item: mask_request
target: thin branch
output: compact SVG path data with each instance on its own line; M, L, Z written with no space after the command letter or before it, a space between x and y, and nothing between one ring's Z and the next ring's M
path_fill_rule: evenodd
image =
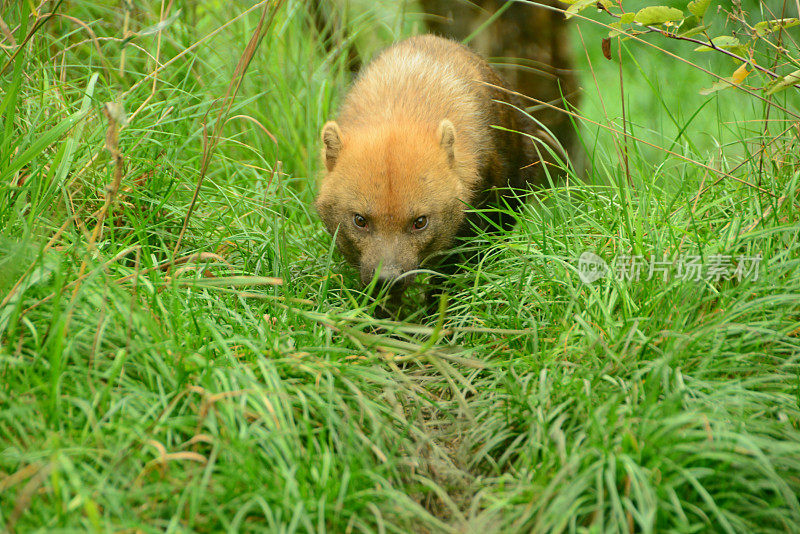
M273 5L271 12L268 3L264 2L264 8L260 19L250 40L242 53L220 107L221 111L217 119L211 139L207 138L207 128L204 126L204 152L197 184L172 254L176 257L198 199L200 190L212 157L219 142L222 130L250 63L263 38L265 30L271 26L274 19L283 2L279 1ZM267 13L271 14L267 21Z
M641 25L649 31L641 33L657 33L671 39L685 41L704 46L728 56L741 62L752 65L755 69L775 79L784 77L767 68L759 65L754 61L744 58L726 49L718 47L711 40L707 42L694 38L673 33L660 28L648 25ZM621 18L621 15L613 13L606 8L599 1L596 8L615 18ZM800 89L800 84L794 84L793 86ZM730 85L737 85L732 83Z
M58 0L58 2L54 7L51 12L37 20L33 27L25 37L22 43L17 48L0 70L0 76L4 74L6 70L13 62L18 54L22 51L24 47L37 31L50 21L64 0Z
M729 178L755 190L778 199L778 195L774 193L740 178L673 151L647 141L627 132L621 132L614 128L590 119L572 111L562 109L530 96L496 85L486 82L481 82L482 84L500 91L515 95L533 102L545 105L560 112L565 113L581 121L600 127L617 134L621 134L626 137L698 166L711 171L716 174Z
M653 48L676 60L684 63L719 80L726 81L740 90L766 103L771 101L754 91L740 85L736 85L726 79L722 76L667 50L657 46L645 39L640 38L635 34L609 26L609 25L577 13L573 15L574 17L600 26L611 30L618 31L624 35L640 43ZM563 14L565 13L566 9L544 4L530 0L517 0L518 2ZM800 114L790 110L773 102L773 106L791 116L800 120Z

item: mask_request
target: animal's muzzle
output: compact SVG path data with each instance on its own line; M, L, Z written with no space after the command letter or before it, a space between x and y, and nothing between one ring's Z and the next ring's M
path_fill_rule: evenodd
M361 279L365 286L371 286L373 294L384 293L399 293L407 287L414 277L409 275L403 269L398 266L390 265L380 266L376 269L361 269Z

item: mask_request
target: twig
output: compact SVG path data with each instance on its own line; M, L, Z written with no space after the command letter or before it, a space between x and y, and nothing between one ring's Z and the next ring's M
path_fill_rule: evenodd
M776 198L779 196L774 193L721 170L714 168L695 160L630 134L621 132L615 128L600 123L582 116L578 113L553 106L549 106L556 110L569 115L581 121L592 124L605 129L611 132L618 133L651 147L703 168L711 171L716 174L722 175L749 187ZM486 82L480 82L495 89L507 92L540 104L547 104L540 100L512 90Z
M657 46L638 36L589 18L578 13L573 15L576 18L601 26L610 30L618 31L631 39L656 49L670 57L676 60L684 63L721 81L725 81L756 98L766 103L769 100L755 92L740 85L734 84L720 75L698 65L678 55ZM565 9L552 6L529 0L517 0L518 2L539 7L548 10L564 14ZM773 106L796 119L800 119L800 115L785 107L773 103Z
M590 72L594 81L594 85L597 91L598 99L606 121L611 122L606 108L605 103L598 79L590 58L589 57L588 47L586 46L580 27L577 27L579 37L585 53ZM620 159L623 157L619 138L615 130L610 130L613 143ZM554 109L563 109L559 107L553 106ZM576 113L573 117L580 118Z
M177 255L179 249L195 207L206 174L212 157L218 144L222 129L239 90L245 74L254 55L263 38L264 30L270 27L278 10L282 4L282 0L274 4L268 22L267 15L270 11L268 3L264 3L264 7L261 16L254 32L243 52L235 69L233 77L222 100L221 108L224 108L217 118L213 133L209 141L207 134L207 128L204 126L204 146L203 157L197 183L179 235L173 251L173 256Z
M628 151L628 140L626 116L626 112L624 86L622 64L622 47L618 45L618 51L619 61L618 68L620 88L620 103L622 114L623 142L623 147L622 151L623 155L623 160L626 176L629 187L633 187L632 177L630 173Z
M34 34L48 22L49 22L64 0L58 0L58 2L49 14L38 19L34 26L25 37L23 41L9 58L0 70L0 77L4 74L7 68L12 64L16 57L24 48L25 44L32 38Z
M0 16L0 31L9 42L12 48L17 46L16 41L12 33L7 25Z
M704 46L728 56L741 62L752 65L755 69L775 79L784 77L767 68L758 65L755 61L744 58L726 49L717 46L710 40L707 42L690 37L670 32L660 28L648 25L641 25L649 31L641 33L657 33L671 39L690 42L699 45ZM599 1L597 4L598 9L615 18L621 18L621 15L613 13L606 8ZM626 35L635 38L634 36L621 30L617 30ZM794 84L793 86L800 89L800 84ZM737 85L732 82L731 85Z
M108 126L106 134L106 148L111 153L115 169L113 181L107 186L104 205L101 209L95 226L88 240L86 254L92 251L96 242L102 235L102 229L109 210L115 199L119 189L123 173L123 158L118 146L118 128L116 104L106 103L102 111L108 122ZM76 283L72 292L72 300L74 301L80 288L87 265L87 257L81 263ZM65 334L72 316L70 311L62 328Z

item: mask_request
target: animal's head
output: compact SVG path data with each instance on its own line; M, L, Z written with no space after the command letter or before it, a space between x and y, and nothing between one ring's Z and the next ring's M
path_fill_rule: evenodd
M419 267L422 260L432 254L449 248L464 218L465 188L457 173L456 130L448 119L437 125L391 124L340 129L336 122L328 122L322 129L322 158L327 170L322 182L316 203L318 211L328 231L337 236L337 245L349 262L359 268L361 281L366 285L375 278L380 286L391 285L393 290L400 291L409 284L414 275L404 274Z

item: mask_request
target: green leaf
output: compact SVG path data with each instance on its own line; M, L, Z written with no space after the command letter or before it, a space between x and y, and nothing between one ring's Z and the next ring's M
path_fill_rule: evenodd
M716 47L726 49L741 46L741 44L737 38L730 36L719 36L712 39L711 43ZM708 46L703 45L695 48L694 51L710 51L714 49Z
M710 4L710 0L692 0L687 6L689 11L694 15L700 19L702 19Z
M623 30L623 25L629 24L634 21L635 13L631 12L621 13L619 20L609 24L612 29L608 35L610 38L617 37L621 35L625 35L627 30ZM627 31L628 32L638 33L633 30L630 27Z
M643 25L661 24L667 22L680 20L684 18L684 13L680 10L675 8L664 6L648 6L637 12L633 20Z
M692 15L685 18L680 24L678 28L682 35L700 25L700 20L696 15Z
M782 19L778 19L760 22L755 25L754 28L758 36L763 37L772 32L776 31L781 28L789 28L800 24L800 20L797 18L786 18Z
M707 95L726 89L736 86L736 85L732 78L728 77L715 81L710 88L705 88L700 90L699 94L703 95Z
M578 0L568 8L565 12L565 17L568 19L579 13L588 7L596 5L596 0Z
M700 24L700 19L694 15L686 18L681 24L679 28L680 32L679 35L683 37L688 37L702 32L708 28L708 26Z
M749 42L739 46L725 47L725 49L730 51L742 57L748 57L750 50L750 46Z
M784 90L797 84L800 83L800 70L797 70L789 74L780 78L768 86L766 93L768 96Z
M609 23L609 27L613 29L609 31L608 36L610 38L617 37L624 34L621 28L622 24L620 21Z

